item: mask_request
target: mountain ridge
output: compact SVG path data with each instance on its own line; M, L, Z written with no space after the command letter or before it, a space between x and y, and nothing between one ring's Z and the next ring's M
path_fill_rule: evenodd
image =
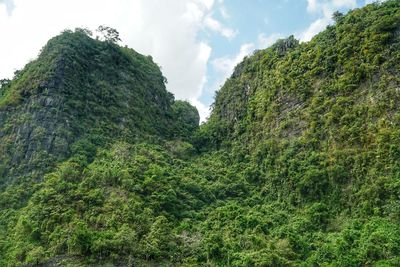
M10 97L10 88L15 90L17 100L0 105L0 139L8 142L0 142L0 175L3 186L0 193L0 265L11 266L31 265L60 266L398 266L400 262L400 193L400 118L399 114L400 102L400 2L389 0L351 11L345 15L335 13L335 23L306 43L300 43L291 36L244 59L216 95L211 116L206 123L198 127L198 111L188 103L175 100L165 89L163 76L155 63L149 58L112 43L93 40L81 30L66 32L52 40L43 51L44 55L54 47L56 54L64 51L63 42L71 41L74 48L64 55L70 74L60 73L69 91L65 116L78 130L74 141L65 146L71 151L46 169L49 159L47 155L36 161L28 162L37 175L17 171L9 183L8 151L22 146L16 140L27 143L28 150L34 140L22 135L18 139L13 128L32 127L35 120L19 123L20 112L11 121L4 110L23 107L26 100L42 94L41 77L48 77L37 67L30 69L33 63L5 88L0 104ZM43 97L39 111L60 103ZM32 147L33 154L48 151L41 141L38 146ZM34 85L17 87L19 80ZM47 140L51 133L39 140Z
M23 165L26 161L28 165L34 151L41 150L47 153L49 157L55 156L65 160L71 152L69 150L73 143L84 136L93 134L99 143L107 143L106 139L119 137L132 139L141 138L145 135L164 136L172 135L174 97L165 90L164 79L158 67L150 57L142 56L130 49L121 47L109 42L102 42L93 39L80 29L74 32L66 31L59 36L51 39L43 49L38 59L28 64L6 88L1 103L3 111L2 135L10 138L8 147L2 146L3 155L14 154L7 162L12 165ZM15 142L23 151L10 151ZM7 129L7 124L12 125L12 129Z

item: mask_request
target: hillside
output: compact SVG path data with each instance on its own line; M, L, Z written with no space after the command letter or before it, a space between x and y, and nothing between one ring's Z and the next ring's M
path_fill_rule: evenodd
M0 103L0 115L1 143L0 148L2 177L0 184L8 183L12 177L20 175L32 175L38 177L48 168L54 167L54 163L64 160L79 150L84 150L88 157L92 157L94 148L118 140L134 141L150 136L166 138L176 134L175 128L182 126L174 125L176 116L191 110L187 105L177 113L173 105L181 106L180 101L174 102L174 97L165 89L163 77L158 67L151 58L143 56L128 48L119 47L113 43L94 40L79 28L76 32L67 31L49 41L42 51L38 59L30 63L21 71L17 72L16 77L2 88L2 95ZM198 125L195 114L193 120L187 123L189 128Z
M396 187L399 171L399 147L400 67L400 17L398 1L389 1L383 4L374 4L338 17L334 26L330 26L308 43L300 44L292 37L279 41L268 49L256 52L237 66L232 76L217 94L212 115L207 125L200 130L199 146L204 147L201 142L225 149L257 166L257 171L263 171L261 183L269 188L264 193L274 200L284 199L295 206L322 200L330 210L357 209L362 213L382 215L396 197L396 191L392 192L385 187ZM379 210L372 202L375 197L379 204ZM372 188L383 191L371 193Z
M83 30L67 31L49 41L37 59L29 64L0 90L0 266L42 265L47 266L400 266L400 75L400 1L390 0L350 11L346 16L335 12L335 23L306 43L300 43L292 37L280 40L268 49L256 51L237 66L232 75L217 93L210 119L198 128L198 112L186 102L177 101L165 90L164 79L158 67L150 58L112 43L92 39Z
M92 39L85 30L77 29L73 31L65 31L60 35L51 39L42 50L38 58L26 65L23 70L16 72L14 79L3 83L0 92L0 228L8 237L8 226L13 227L14 212L27 204L33 193L42 187L46 174L54 170L63 162L74 159L84 166L93 161L98 149L108 149L116 142L138 143L144 140L156 144L173 137L177 140L187 140L193 131L198 128L199 116L196 109L185 101L175 101L173 95L165 89L165 78L150 56L143 56L128 48L119 46L112 42ZM2 260L7 259L1 255Z
M217 149L226 151L243 165L242 177L254 186L249 197L251 204L239 205L239 214L252 214L252 226L235 228L231 225L243 221L242 216L232 218L230 212L226 211L226 217L219 217L218 223L209 222L218 226L217 236L230 236L221 241L225 248L240 243L244 231L268 225L255 235L258 241L250 241L249 252L238 249L243 256L253 255L246 264L240 261L240 265L258 265L274 255L280 259L279 263L266 261L268 265L297 265L370 266L380 263L384 266L399 266L399 170L399 127L400 81L399 76L400 52L400 6L398 1L388 1L382 4L375 4L351 11L345 16L339 14L335 17L336 23L306 43L300 44L292 37L279 41L269 49L257 51L237 66L231 77L217 93L211 118L197 134L197 146L206 151Z

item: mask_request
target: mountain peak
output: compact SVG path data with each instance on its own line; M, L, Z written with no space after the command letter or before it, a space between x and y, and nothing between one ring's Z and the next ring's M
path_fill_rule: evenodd
M71 148L76 141L84 139L97 145L103 145L114 139L135 140L151 135L167 138L174 135L174 125L180 121L174 118L173 106L174 96L166 90L163 77L159 68L150 57L141 55L133 50L110 42L93 39L81 30L66 31L50 40L42 50L38 58L30 63L22 70L18 72L15 77L5 88L1 103L1 126L3 139L8 141L2 144L3 161L21 170L31 170L38 167L32 162L41 152L40 161L53 162L66 158L71 152ZM14 144L18 144L19 151L10 152ZM190 127L194 130L199 124L193 121ZM11 123L13 128L6 128Z
M162 74L152 59L111 42L93 39L83 30L65 32L49 41L38 59L28 64L11 82L2 81L0 119L0 266L38 265L51 266L400 266L400 181L400 34L400 1L389 0L350 11L347 15L335 14L336 23L306 43L300 43L292 37L281 40L269 48L257 51L244 59L217 93L210 119L199 127L198 111L186 101L177 101L166 91Z

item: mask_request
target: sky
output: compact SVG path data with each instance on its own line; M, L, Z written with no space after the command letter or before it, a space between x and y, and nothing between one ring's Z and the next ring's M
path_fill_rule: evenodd
M351 9L361 7L374 1L370 0L34 0L0 0L0 74L0 78L12 78L14 72L22 68L27 63L37 57L41 49L51 37L55 36L65 29L86 28L94 30L101 24L117 29L120 33L121 45L126 45L145 55L151 55L156 63L161 66L163 74L168 80L167 89L175 95L176 99L186 100L196 106L203 122L210 113L209 106L213 102L215 93L232 73L234 67L246 56L251 54L254 50L267 48L278 39L293 35L302 42L306 42L332 22L332 13L337 10L344 13Z

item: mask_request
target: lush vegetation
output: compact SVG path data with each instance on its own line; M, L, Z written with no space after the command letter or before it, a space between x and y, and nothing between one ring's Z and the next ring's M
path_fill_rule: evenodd
M3 81L0 91L0 267L42 263L65 266L384 266L400 265L400 26L400 1L391 0L354 10L345 15L335 13L335 23L308 43L300 43L292 37L279 41L270 48L256 52L239 64L216 96L211 118L199 128L197 111L186 102L176 101L165 89L163 76L151 59L109 41L93 40L85 30L68 31L49 41L39 58L26 66L12 81ZM48 140L58 139L62 146L47 145Z

